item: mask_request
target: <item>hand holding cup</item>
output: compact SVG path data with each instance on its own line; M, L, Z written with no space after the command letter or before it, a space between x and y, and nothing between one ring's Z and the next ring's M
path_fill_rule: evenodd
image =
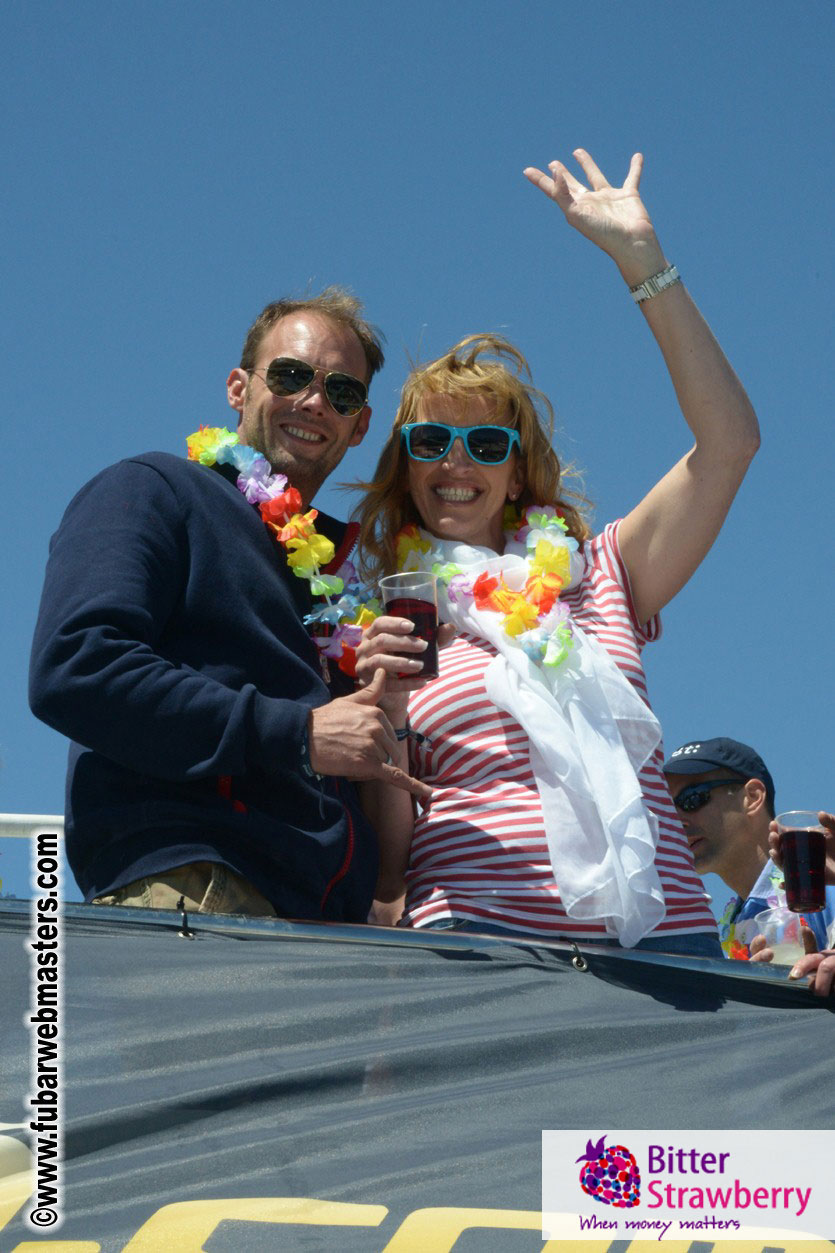
M773 964L793 966L807 951L802 933L804 929L800 915L781 906L758 913L754 918L753 925L756 935L764 937L766 948L771 950Z
M408 694L423 687L427 680L437 675L437 648L443 648L452 641L456 633L453 625L449 623L434 626L435 642L434 666L430 642L420 637L416 629L420 625L411 617L393 616L390 611L397 598L391 596L388 607L389 612L373 621L365 631L356 651L356 674L361 685L365 686L371 681L377 669L382 668L386 674L386 696L383 703L387 709L391 706L395 717L404 718ZM400 701L395 711L392 701ZM430 661L428 668L426 661L427 653Z
M418 677L425 679L438 677L437 641L438 637L437 593L436 576L418 571L387 576L380 580L381 595L388 617L401 619L410 623L414 637L425 645L420 651L418 658L421 664L419 669L414 666L414 656L408 669L398 675L399 679Z
M770 829L775 829L776 840L773 846L770 835L771 857L783 868L787 908L796 913L818 912L825 907L826 834L815 812L807 811L788 811L777 816Z
M825 854L824 881L825 885L835 885L835 815L826 811L818 811L817 816L818 821L824 833ZM769 856L778 868L783 869L783 860L780 829L776 818L769 824Z

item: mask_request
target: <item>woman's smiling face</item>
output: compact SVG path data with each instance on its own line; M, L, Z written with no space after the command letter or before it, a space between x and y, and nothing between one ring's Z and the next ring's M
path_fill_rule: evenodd
M443 459L430 462L408 459L409 491L426 530L439 538L485 546L502 553L504 547L503 512L507 500L517 497L524 483L519 456L514 448L506 461L498 465L484 465L473 460L469 455L462 439L456 439ZM428 395L418 405L417 422L435 421L458 427L505 424L492 412L490 403L485 397L475 396L468 400L444 395Z

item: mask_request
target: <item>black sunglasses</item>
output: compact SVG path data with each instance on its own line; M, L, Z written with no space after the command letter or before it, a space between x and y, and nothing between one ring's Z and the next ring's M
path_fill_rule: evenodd
M288 357L277 357L265 369L264 381L271 392L278 396L289 396L299 393L309 386L318 374L322 374L324 391L328 401L336 413L342 416L353 416L360 412L367 402L368 390L364 383L350 375L336 371L325 372L321 369L300 360ZM256 369L248 373L259 373Z
M407 423L400 429L410 457L415 460L434 461L444 458L450 450L456 438L461 438L471 459L480 464L497 465L506 462L514 445L518 446L521 454L521 443L518 431L506 427L490 425L467 427L453 426L437 422Z
M685 813L691 813L697 811L706 805L711 798L711 790L717 787L731 785L739 787L744 785L741 780L733 779L723 779L721 780L705 781L684 787L673 799L675 807Z

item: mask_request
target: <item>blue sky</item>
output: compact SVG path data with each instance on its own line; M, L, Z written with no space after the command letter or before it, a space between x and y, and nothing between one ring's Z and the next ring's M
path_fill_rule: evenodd
M833 610L831 328L832 5L739 0L497 3L492 0L334 3L25 3L6 6L1 90L6 128L3 257L8 309L3 345L7 409L2 499L4 544L0 737L0 811L49 813L63 810L64 741L27 712L26 669L49 540L71 495L95 472L120 457L153 448L179 451L197 424L227 421L224 382L252 318L269 299L334 282L353 287L388 338L387 366L374 385L372 430L330 483L370 475L411 356L431 357L470 331L500 330L520 346L556 408L561 454L582 467L598 527L628 510L688 446L688 435L650 335L610 261L572 231L520 171L586 146L612 180L622 181L633 150L646 154L642 191L660 237L747 387L760 417L764 442L714 551L664 616L664 636L644 656L668 750L689 739L727 733L756 745L776 777L778 808L835 807L831 721ZM23 847L5 840L0 861L4 889L27 894ZM331 485L318 498L322 507L344 514L351 500Z

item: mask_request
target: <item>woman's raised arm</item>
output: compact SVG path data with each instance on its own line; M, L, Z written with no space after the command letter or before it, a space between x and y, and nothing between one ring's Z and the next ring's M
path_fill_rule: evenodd
M714 542L760 440L758 421L747 395L719 345L681 282L668 272L661 281L670 284L639 305L663 355L683 415L693 435L694 445L626 516L619 532L621 551L629 574L637 618L644 623L667 603L690 578ZM643 158L635 153L623 187L612 187L585 149L573 152L589 183L586 187L558 160L549 164L550 176L533 167L526 168L525 176L560 206L568 223L612 257L631 290L670 269L639 192Z

